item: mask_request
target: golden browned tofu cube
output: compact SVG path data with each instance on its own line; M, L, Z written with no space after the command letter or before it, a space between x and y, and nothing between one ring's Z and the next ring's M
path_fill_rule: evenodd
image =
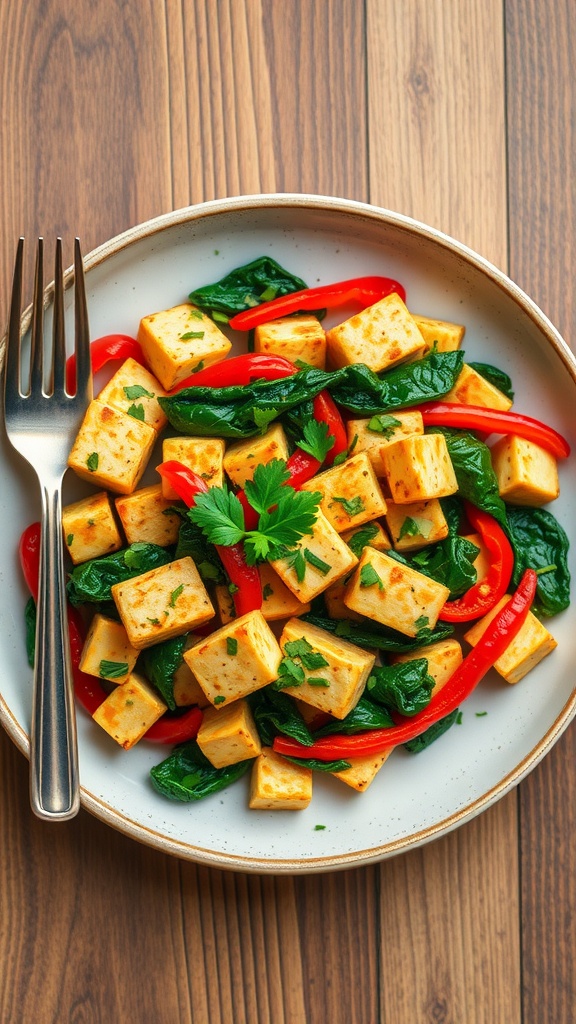
M324 369L326 357L326 340L325 333L318 319L312 314L301 314L294 316L282 317L256 327L254 333L254 352L279 355L295 363L298 360L313 366Z
M400 562L383 552L367 547L363 552L358 566L351 578L344 596L344 603L348 608L409 636L415 636L422 628L435 626L442 607L449 598L449 589Z
M465 326L458 324L427 317L413 313L414 319L426 344L426 352L430 351L435 346L437 351L441 352L452 351L459 349L465 333Z
M163 497L161 484L155 484L135 491L130 495L117 498L115 502L117 512L121 521L128 543L145 542L153 543L159 546L168 546L176 543L182 519L177 513L167 513L173 502Z
M133 648L142 649L194 629L213 618L215 611L192 558L186 556L126 581L115 584L111 589L112 596Z
M133 672L125 682L113 690L93 714L93 719L121 746L126 750L134 746L167 709L166 705L143 677Z
M215 707L238 700L259 689L276 679L282 655L278 642L260 611L254 611L235 619L222 627L184 653L185 660L196 677L208 699Z
M343 598L348 584L348 577L346 576L330 585L324 593L324 600L328 614L331 619L347 619L359 621L363 617L345 606Z
M425 342L413 318L403 301L396 293L392 293L344 322L330 329L326 335L329 362L337 368L356 363L363 363L377 373L424 352Z
M215 486L221 487L223 483L223 459L225 448L225 442L219 438L193 437L172 437L164 439L162 445L162 451L163 461L178 461L202 478L209 488ZM162 492L165 498L174 500L178 497L177 493L167 480L162 479Z
M438 499L432 499L428 501L423 501L400 505L388 502L386 517L386 523L390 533L395 551L415 551L445 538L448 534L448 525Z
M382 449L382 457L393 502L397 504L409 504L413 502L446 496L457 492L458 486L444 436L440 434L412 435Z
M261 754L256 758L252 770L249 801L249 809L272 810L303 810L309 805L312 797L312 770L293 763L280 756L271 748L263 748Z
M395 747L389 747L379 753L368 755L346 758L350 765L349 769L331 773L335 777L339 779L358 792L364 792L369 786L392 752Z
M444 402L478 406L506 411L513 405L512 400L487 380L473 368L464 364L454 386L443 398Z
M62 522L65 544L72 560L75 565L119 550L123 544L122 538L114 517L109 496L106 491L96 493L63 508Z
M138 332L138 339L150 368L165 389L169 391L195 371L222 360L227 356L231 348L231 343L213 321L190 303L186 303L146 316L141 320Z
M174 672L173 681L174 702L179 707L184 707L195 705L204 708L211 705L195 677L184 659ZM202 639L192 632L186 639L184 650L188 650Z
M124 683L134 668L139 652L130 644L124 625L97 612L91 623L83 648L79 665L82 672L104 679L116 684Z
M262 613L268 622L277 621L306 614L310 609L310 603L302 603L284 583L271 564L264 562L259 568L263 596Z
M224 470L234 484L238 487L243 487L248 480L252 480L256 467L276 459L287 461L289 454L288 445L283 428L279 423L275 423L262 435L235 442L229 445L223 459Z
M354 453L366 452L371 462L377 477L385 477L385 470L382 458L382 448L406 436L424 433L422 416L420 412L407 410L409 411L394 412L363 419L351 419L346 424L349 448L354 444Z
M220 709L211 707L206 710L197 737L199 747L214 767L221 768L258 756L261 751L261 743L253 716L247 701L239 700Z
M405 654L392 655L389 660L394 664L422 658L426 658L428 662L428 672L436 682L430 696L435 694L442 688L459 666L463 659L461 644L453 638L448 639L434 643Z
M371 463L366 453L361 453L350 458L343 463L323 471L301 485L300 489L323 494L320 508L328 521L338 533L342 533L386 513L386 502Z
M338 719L343 719L357 704L375 661L374 655L316 626L297 619L291 619L285 625L279 642L285 657L295 662L302 671L303 681L294 686L282 687L284 692L329 714ZM304 653L296 654L301 648Z
M167 424L167 417L158 403L158 397L166 397L166 392L155 377L144 367L131 357L125 361L98 395L99 401L145 422L159 432Z
M553 455L534 443L515 435L506 435L494 444L491 450L491 460L498 482L500 496L510 504L518 505L541 506L557 498L559 494L559 483L557 463Z
M89 405L68 459L68 465L81 478L96 486L122 494L129 494L134 491L145 469L157 436L156 431L144 422L94 399Z
M390 539L380 523L374 520L352 530L344 531L341 535L342 539L354 550L354 546L358 546L359 550L368 544L378 550L390 550L392 546ZM356 538L356 545L354 543L354 538Z
M349 572L358 562L357 558L328 521L321 511L318 511L312 535L304 535L288 556L271 562L273 568L290 591L303 603L308 603L325 590L334 582Z
M557 646L557 642L532 612L529 612L526 620L515 637L494 665L497 672L509 683L513 684L519 681ZM489 624L510 598L506 595L491 611L466 632L464 639L474 647L478 642Z

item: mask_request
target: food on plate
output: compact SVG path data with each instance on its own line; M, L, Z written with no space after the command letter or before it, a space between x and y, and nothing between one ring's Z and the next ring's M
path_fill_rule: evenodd
M69 465L95 492L63 509L63 532L72 564L68 581L70 635L77 697L101 729L126 750L146 740L175 747L151 772L152 785L168 798L191 802L218 791L250 772L249 808L302 810L312 799L313 780L321 771L358 792L364 792L398 746L419 753L454 725L465 700L492 666L508 683L516 683L557 646L541 619L563 610L570 603L566 534L546 506L559 494L558 461L569 456L568 443L552 427L512 410L512 382L501 368L463 360L464 325L411 312L403 287L393 279L371 276L308 289L304 282L265 256L190 294L186 303L142 317L137 339L115 334L93 343L94 366L121 363L88 409L70 454ZM19 553L32 596L27 608L28 657L33 658L34 599L37 591L39 529L35 523L24 532ZM232 356L228 329L251 331L246 355ZM343 319L324 331L323 313L341 309ZM157 480L141 484L147 465L158 472Z

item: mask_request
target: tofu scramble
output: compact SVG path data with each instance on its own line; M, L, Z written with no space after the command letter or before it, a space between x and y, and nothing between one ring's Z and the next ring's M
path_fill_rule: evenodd
M542 620L569 603L565 533L545 507L559 495L558 460L569 452L554 430L513 412L510 380L496 368L464 361L465 326L409 311L400 285L327 330L305 301L306 292L293 287L282 296L269 295L227 318L194 300L145 316L139 324L138 343L90 405L70 453L69 466L94 492L63 510L63 533L71 564L69 599L90 620L77 665L77 679L91 679L97 691L93 721L126 751L145 738L175 744L175 750L151 771L154 788L171 798L190 802L250 774L249 808L295 810L308 807L318 770L360 793L368 787L398 745L420 750L454 724L465 689L458 689L470 653L494 624L527 567L538 574L537 595L492 665L505 683L516 684L557 646ZM226 318L232 328L256 313L251 353L235 358L220 322ZM157 457L159 481L140 487L142 475ZM549 556L542 556L542 536L548 537ZM329 288L318 306L331 305Z

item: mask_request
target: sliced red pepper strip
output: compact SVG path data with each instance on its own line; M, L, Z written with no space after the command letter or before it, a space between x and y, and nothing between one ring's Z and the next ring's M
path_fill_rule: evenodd
M527 569L512 597L487 627L477 644L468 654L443 687L433 698L423 711L395 726L349 735L332 735L318 739L309 747L289 738L278 736L273 740L273 747L278 753L293 757L310 758L326 761L381 753L386 749L409 741L458 708L503 653L517 634L526 619L536 591L537 576L535 570Z
M26 584L33 598L36 602L38 597L40 556L41 526L39 522L34 522L24 529L19 541L18 550L20 563Z
M129 336L120 334L110 334L95 340L91 343L90 350L92 369L94 375L110 361L124 361L131 357L145 367L146 362L140 345L137 340ZM76 357L73 353L67 360L66 367L66 386L69 393L74 393L76 385Z
M236 330L250 330L270 320L302 311L312 311L327 308L334 308L353 303L366 308L395 291L404 301L406 296L403 286L393 279L379 276L364 276L326 285L305 289L275 298L250 309L237 314L229 320L229 326Z
M174 394L188 387L216 387L245 386L255 379L274 380L293 375L298 372L298 367L282 356L257 353L244 353L244 354L220 361L194 373L178 384L170 393Z
M107 694L97 677L82 672L79 666L85 639L84 623L77 609L68 604L68 617L71 655L75 695L79 702L91 716L106 698Z
M195 738L202 722L203 714L201 709L195 706L178 716L164 715L148 729L143 738L149 741L172 745L188 741Z
M453 403L435 402L413 407L412 411L421 412L425 426L443 426L480 431L487 435L492 433L516 435L533 442L548 451L558 459L567 458L570 453L570 447L565 438L552 428L538 420L522 414L507 412L481 407Z
M331 466L336 457L347 450L348 444L346 427L335 403L327 391L321 391L313 401L314 417L317 421L326 423L330 434L334 437L334 444L327 454L325 461L327 465Z
M239 543L231 546L222 546L216 545L216 549L232 584L236 588L233 597L236 613L239 616L262 607L262 591L260 577L256 566L249 566L246 562L243 545ZM163 463L157 467L158 473L169 482L179 496L190 508L194 506L196 494L208 491L206 482L187 467L175 460L171 460Z
M482 542L488 551L490 564L487 575L481 580L476 582L465 594L453 601L446 602L439 616L440 620L452 622L468 622L480 617L492 609L505 594L511 579L514 565L514 553L509 540L502 528L492 516L465 501L466 516L472 527L480 534Z

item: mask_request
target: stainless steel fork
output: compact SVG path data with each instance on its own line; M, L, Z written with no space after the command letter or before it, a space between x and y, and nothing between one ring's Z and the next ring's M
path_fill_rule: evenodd
M30 796L32 808L39 817L51 820L65 820L74 816L79 808L78 755L71 662L67 622L63 554L61 486L71 445L92 394L88 321L80 243L76 238L74 259L76 387L73 395L66 388L66 359L64 317L64 292L61 238L56 241L52 349L44 337L43 239L38 239L32 320L29 383L25 391L21 375L21 315L24 239L17 245L5 363L4 405L6 432L12 445L37 473L41 492L42 526L30 758Z

